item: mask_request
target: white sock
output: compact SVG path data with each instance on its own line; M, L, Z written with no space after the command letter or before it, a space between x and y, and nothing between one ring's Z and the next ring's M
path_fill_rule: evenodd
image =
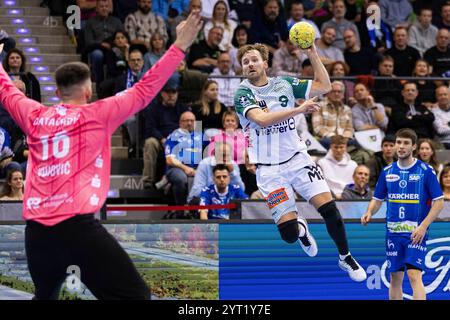
M340 255L339 253L339 256L340 260L344 260L346 257L350 255L350 252L345 255Z

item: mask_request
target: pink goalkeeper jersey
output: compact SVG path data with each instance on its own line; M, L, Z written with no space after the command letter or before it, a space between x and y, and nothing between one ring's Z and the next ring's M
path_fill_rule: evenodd
M144 76L139 82L122 94L85 105L58 105L54 107L48 107L28 98L14 86L0 65L0 100L4 107L27 136L29 151L23 210L24 220L33 220L48 226L52 226L77 215L97 212L105 201L109 187L110 164L111 148L110 143L113 132L131 115L146 107L164 85L184 57L184 53L173 45L167 52Z

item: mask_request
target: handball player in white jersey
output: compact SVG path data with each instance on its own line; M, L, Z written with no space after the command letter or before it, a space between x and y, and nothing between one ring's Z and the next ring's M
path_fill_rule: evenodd
M329 76L317 53L314 45L305 52L310 60L315 74L314 80L305 80L284 76L269 78L266 72L268 65L268 48L261 44L242 46L238 52L238 60L241 64L245 79L235 93L235 107L248 142L249 161L257 165L256 175L258 188L265 198L283 240L289 243L299 242L306 254L312 257L317 255L318 251L316 242L309 231L306 220L298 215L295 203L294 190L315 207L324 219L329 234L334 241L339 253L338 265L355 281L364 281L367 277L365 271L350 254L343 220L320 170L308 154L306 145L297 134L295 117L301 113L310 113L318 110L319 106L316 102L316 96L331 91L331 86ZM297 99L306 100L298 107L294 107Z
M193 11L185 22L181 22L177 27L177 39L160 60L131 88L116 96L89 103L92 93L89 67L79 61L61 65L55 72L58 95L63 102L53 107L48 107L28 98L14 86L4 69L0 66L0 102L26 135L30 152L28 160L23 209L23 216L26 221L25 236L25 248L29 270L35 287L35 299L57 299L69 267L77 266L80 271L81 280L98 299L150 299L149 287L140 276L128 255L115 239L93 216L102 206L106 199L109 183L112 134L128 117L146 107L158 93L183 59L187 50L202 27L200 13Z

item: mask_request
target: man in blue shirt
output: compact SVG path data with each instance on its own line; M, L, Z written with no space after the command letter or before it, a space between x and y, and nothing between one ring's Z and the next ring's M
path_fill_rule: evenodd
M413 157L413 153L416 148L417 135L410 129L401 129L396 134L396 149L398 160L383 169L378 180L374 194L366 212L361 218L361 224L366 225L370 222L371 218L380 208L383 200L387 198L386 222L387 226L386 245L386 252L391 279L389 293L389 300L401 300L403 296L402 285L405 266L413 291L413 299L418 300L427 299L422 279L426 250L426 243L428 236L428 228L442 210L444 203L443 194L437 179L436 174L431 166Z
M213 168L214 180L214 184L208 186L203 189L200 195L200 205L222 205L229 204L232 199L248 199L248 197L239 185L230 184L230 175L229 168L223 164L218 164ZM224 209L214 209L210 210L206 209L199 210L200 218L201 220L214 219L229 219L230 214L229 209L222 208Z

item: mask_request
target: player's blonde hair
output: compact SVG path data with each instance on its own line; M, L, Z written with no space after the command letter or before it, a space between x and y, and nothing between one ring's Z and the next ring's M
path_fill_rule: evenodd
M248 52L252 50L255 50L259 52L263 60L264 61L268 61L269 57L269 52L268 48L264 44L256 43L254 44L245 45L241 47L240 47L237 54L237 58L238 60L240 65L242 66L242 57Z

